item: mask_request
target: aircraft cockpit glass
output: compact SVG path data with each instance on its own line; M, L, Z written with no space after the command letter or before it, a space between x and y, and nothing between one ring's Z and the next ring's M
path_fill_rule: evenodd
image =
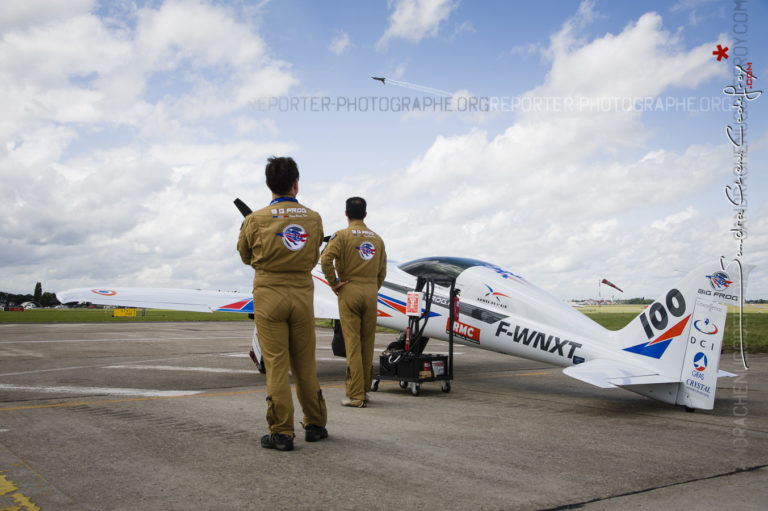
M468 258L450 257L432 257L414 260L404 263L399 266L400 269L412 275L433 280L436 284L448 287L463 271L471 267L478 266L491 266L490 264L482 261Z

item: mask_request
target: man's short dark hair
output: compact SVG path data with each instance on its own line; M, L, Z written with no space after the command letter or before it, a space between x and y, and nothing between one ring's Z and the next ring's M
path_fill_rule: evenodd
M272 192L277 195L285 195L289 194L294 183L299 177L299 173L298 168L294 160L290 157L273 157L269 158L265 169L266 181L267 185Z
M365 218L366 214L366 202L363 198L359 197L352 197L346 200L346 212L347 216L351 219L356 219L361 220Z

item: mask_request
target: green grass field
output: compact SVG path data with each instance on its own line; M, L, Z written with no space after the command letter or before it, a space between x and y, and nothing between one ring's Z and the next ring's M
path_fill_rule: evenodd
M136 317L113 317L113 311L108 309L68 309L60 310L38 309L21 312L0 312L0 323L40 323L129 322L146 321L170 322L181 321L249 321L246 314L225 312L203 313L148 309L144 312L139 308ZM744 320L745 343L749 353L768 353L768 306L749 306L745 307ZM642 310L643 306L637 305L610 305L598 307L584 308L579 310L603 326L611 330L617 330L625 326ZM738 350L738 316L735 308L729 308L723 345L725 351ZM328 327L330 322L318 321L319 326Z

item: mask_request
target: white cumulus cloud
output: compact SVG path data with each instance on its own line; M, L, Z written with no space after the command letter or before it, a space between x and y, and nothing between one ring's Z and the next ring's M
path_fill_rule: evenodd
M249 105L256 97L284 95L297 81L287 63L274 59L261 36L226 8L194 0L169 0L156 6L137 8L124 4L133 23L118 24L93 12L94 2L31 2L2 4L3 36L0 40L0 140L0 202L12 210L0 227L0 264L4 288L14 290L31 281L61 288L102 281L160 286L216 287L224 279L210 268L234 275L241 271L233 254L238 221L231 199L248 187L263 189L263 169L253 169L243 162L263 162L267 157L292 150L295 146L274 140L278 129L270 119L250 116ZM217 134L223 118L232 136ZM201 239L201 229L212 234ZM149 276L164 278L150 283Z
M344 53L350 47L351 43L350 37L347 33L342 31L341 33L335 36L329 45L329 50L336 55L340 55Z
M459 4L458 0L390 0L389 5L391 12L389 19L389 26L377 43L377 47L385 49L391 39L403 39L413 42L417 42L426 37L435 37L439 31L441 23L446 20Z

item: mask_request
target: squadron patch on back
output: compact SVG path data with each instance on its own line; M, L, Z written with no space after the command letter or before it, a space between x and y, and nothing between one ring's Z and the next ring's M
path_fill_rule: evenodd
M292 251L297 251L301 249L305 246L307 239L307 234L305 230L302 226L295 224L291 224L284 228L284 231L275 234L281 237L285 246Z
M370 242L365 241L360 246L356 247L358 250L361 258L366 261L370 260L374 257L376 250L374 245Z

